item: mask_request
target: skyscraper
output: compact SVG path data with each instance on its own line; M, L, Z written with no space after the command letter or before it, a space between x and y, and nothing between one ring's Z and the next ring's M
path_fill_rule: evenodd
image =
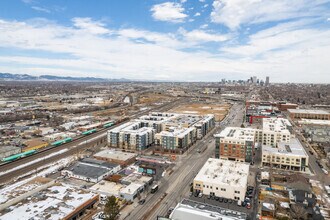
M266 77L265 86L267 86L269 85L269 76Z

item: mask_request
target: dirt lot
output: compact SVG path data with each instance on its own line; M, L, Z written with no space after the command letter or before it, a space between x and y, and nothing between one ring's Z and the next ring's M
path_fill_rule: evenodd
M140 96L138 102L140 104L151 104L155 103L160 102L171 100L174 98L165 94L151 93L147 93Z
M215 116L216 121L221 121L226 115L231 106L229 105L231 104L218 104L212 103L208 104L194 103L189 103L191 104L186 104L180 105L177 107L169 111L178 113L197 114L214 114Z

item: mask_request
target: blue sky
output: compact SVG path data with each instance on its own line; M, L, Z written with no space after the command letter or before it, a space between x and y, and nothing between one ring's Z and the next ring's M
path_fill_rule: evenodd
M0 72L25 73L36 75L49 74L67 76L86 76L156 80L205 81L218 81L223 78L232 79L246 79L253 75L263 78L270 76L272 82L302 82L329 83L330 79L329 63L330 56L326 56L330 50L330 0L322 0L191 0L162 1L158 0L69 0L1 0L0 5Z

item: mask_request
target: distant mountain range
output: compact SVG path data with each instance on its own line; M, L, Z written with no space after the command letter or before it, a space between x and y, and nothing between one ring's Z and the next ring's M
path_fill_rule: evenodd
M48 75L34 76L26 74L18 74L4 73L0 73L0 81L69 81L96 82L126 82L133 81L128 79L123 78L117 79L111 79L92 77L70 77L58 76Z

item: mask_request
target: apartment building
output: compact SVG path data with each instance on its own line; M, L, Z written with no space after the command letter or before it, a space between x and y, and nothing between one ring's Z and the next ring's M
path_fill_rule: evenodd
M143 150L145 149L153 143L154 143L154 139L155 131L152 127L143 127L143 124L140 122L128 122L124 124L108 131L108 145L111 147L115 147L130 150Z
M301 118L308 119L327 120L330 120L330 114L329 112L324 110L308 109L288 109L289 115L292 120L299 119L303 119Z
M279 142L276 147L265 145L262 148L262 162L263 166L271 166L275 168L300 171L305 171L305 169L308 165L309 158L306 152L301 144L298 139L294 138L287 142Z
M262 138L262 145L269 145L275 147L278 142L290 142L290 140L292 136L290 132L292 131L292 126L288 119L281 118L265 118L263 119Z
M192 145L192 144L196 142L197 138L197 131L195 127L183 128L173 127L168 129L168 131L163 131L155 135L155 141L156 147L159 146L161 150L175 152L184 151Z
M195 178L193 182L193 188L195 192L202 193L206 195L210 195L230 199L244 201L247 187L248 176L249 172L249 164L235 161L225 160L219 159L209 158L204 165Z
M260 131L257 129L246 128L234 127L227 127L222 131L218 134L215 134L214 137L216 138L215 157L217 158L245 162L253 162L254 147L256 141L260 135Z

